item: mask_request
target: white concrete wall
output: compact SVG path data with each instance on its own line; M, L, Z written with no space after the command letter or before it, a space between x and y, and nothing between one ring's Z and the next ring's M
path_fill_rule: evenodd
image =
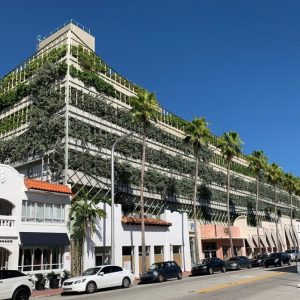
M189 236L187 215L176 212L165 211L161 216L161 219L172 223L171 227L163 226L150 226L146 225L146 229L145 236L146 246L150 246L150 260L152 264L154 261L154 246L164 246L164 260L169 260L173 258L172 255L171 246L176 245L181 245L182 247L183 270L190 270L191 266L189 242ZM139 263L138 248L141 244L141 227L138 225L134 225L122 224L121 220L122 218L121 206L116 204L115 209L115 264L122 266L122 246L130 246L134 247L135 275L138 276L140 271L138 268ZM111 219L110 206L101 204L101 205L106 211L107 215L105 219L97 222L96 227L96 231L91 238L87 240L85 247L84 265L84 269L95 266L95 247L111 247Z

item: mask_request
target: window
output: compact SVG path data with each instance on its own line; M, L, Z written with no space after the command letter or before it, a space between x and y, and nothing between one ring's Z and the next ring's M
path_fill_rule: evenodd
M101 269L101 272L105 273L103 274L107 274L111 273L111 267L109 266L107 267L105 267Z
M173 246L173 254L180 254L181 252L181 246Z
M120 272L124 270L120 267L118 266L117 266L111 266L111 270L112 274L114 272Z
M157 255L163 255L163 246L154 246L154 254Z
M150 246L146 246L146 256L148 256L150 252ZM142 248L143 247L139 246L139 256L142 256Z
M122 248L122 255L125 256L131 256L133 252L133 251L132 247L124 246Z
M23 200L22 205L22 218L21 218L23 222L56 223L63 223L65 220L65 205L61 204L56 204L37 202Z
M63 267L63 260L62 262L63 255L63 251L64 247L52 247L28 247L20 248L19 255L19 263L18 270L22 272L25 271L41 270L62 269Z

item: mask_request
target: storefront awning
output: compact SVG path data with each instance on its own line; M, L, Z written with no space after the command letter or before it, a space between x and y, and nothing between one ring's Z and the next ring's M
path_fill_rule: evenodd
M275 246L278 250L278 243L275 231L273 229L271 232L273 239L275 243Z
M257 248L258 248L259 243L258 242L258 236L257 235L253 235L252 237L254 241Z
M290 235L292 239L294 247L298 247L298 242L296 237L294 233L293 227L289 226L289 229Z
M33 232L20 232L20 237L22 246L65 246L70 245L70 242L67 234L65 233L53 233Z
M299 249L300 247L300 238L298 233L294 226L293 225L292 231L293 229L294 235L296 238L298 245Z
M284 230L288 240L290 247L294 247L294 244L293 239L290 234L289 227L288 225L284 225Z
M266 237L264 235L260 235L260 239L262 243L263 247L268 248L269 248L269 246L266 240Z
M252 250L253 248L254 250L255 246L253 242L252 238L249 237L247 238L246 239L247 242Z
M271 248L275 247L275 244L272 238L272 236L271 231L267 230L265 230L265 233L267 237L269 244Z

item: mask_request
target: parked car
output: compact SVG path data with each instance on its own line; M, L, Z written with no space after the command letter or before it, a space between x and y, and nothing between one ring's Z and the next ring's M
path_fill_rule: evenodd
M82 273L80 277L75 277L65 280L62 287L63 293L74 292L82 292L93 293L99 289L118 286L122 286L124 288L129 288L134 279L134 277L132 272L121 267L113 265L104 265L88 269Z
M226 271L226 265L224 261L218 258L208 258L202 260L193 267L191 271L191 273L194 277L194 275L207 274L211 275L212 274L216 271L222 271L224 274Z
M247 268L251 269L252 265L252 263L250 259L244 256L237 256L229 259L226 263L226 269L229 270L239 270L243 268Z
M289 255L287 253L283 252L275 252L277 253L272 253L269 257L264 260L264 267L275 266L282 266L285 264L291 265L291 260Z
M0 270L0 299L26 300L30 298L32 290L32 282L29 276L26 275L18 271L14 270Z
M264 260L268 257L269 257L270 254L265 253L262 255L258 254L258 255L253 256L252 260L251 258L252 267L262 267L263 265Z
M143 273L140 277L140 281L141 283L154 282L162 282L168 279L175 278L180 279L178 280L182 279L182 271L180 267L175 261L164 261L166 262L161 262L152 264L146 273Z
M292 261L296 261L297 255L298 253L299 255L299 250L291 249L287 250L284 252L286 253L290 256L291 260Z

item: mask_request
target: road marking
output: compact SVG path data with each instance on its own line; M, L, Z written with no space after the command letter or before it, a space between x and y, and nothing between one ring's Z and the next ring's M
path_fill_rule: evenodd
M273 272L273 273L266 275L258 276L251 278L245 278L237 281L229 282L212 286L207 288L201 289L194 291L197 293L207 293L227 288L241 285L246 284L252 283L263 279L266 279L277 276L280 276L287 273L283 272Z

